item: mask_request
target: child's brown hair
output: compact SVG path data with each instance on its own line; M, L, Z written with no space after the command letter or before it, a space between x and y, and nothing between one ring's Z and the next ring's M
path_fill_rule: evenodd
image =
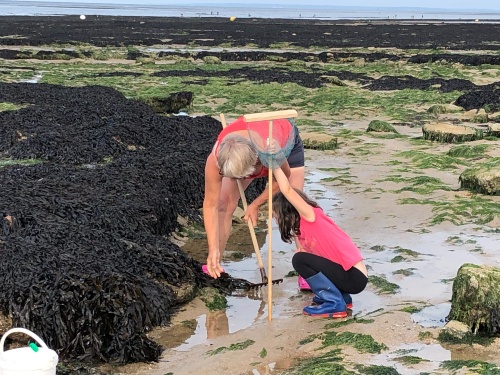
M285 197L280 191L273 196L273 212L277 221L282 240L287 243L291 243L294 236L300 235L300 216L297 210ZM318 204L312 200L304 193L298 189L294 189L302 198L307 203L313 207L318 207Z

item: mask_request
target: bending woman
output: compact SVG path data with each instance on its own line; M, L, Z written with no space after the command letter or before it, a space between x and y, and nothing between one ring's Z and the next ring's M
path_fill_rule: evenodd
M220 264L230 233L232 225L232 217L238 203L240 196L236 180L240 180L242 186L245 190L254 178L268 177L268 170L259 160L255 146L251 140L248 125L242 116L221 131L211 153L207 159L205 169L205 193L203 205L203 217L208 243L207 271L210 276L217 278L223 270ZM302 141L295 126L291 126L289 120L285 119L273 120L273 129L284 137L293 137L293 147L287 159L280 168L293 187L302 190L304 182L304 151ZM267 201L268 193L268 186L263 193L259 196L249 205L245 214L245 221L250 220L253 225L257 225L258 208ZM268 121L251 123L253 127L267 128ZM274 186L277 192L279 186Z

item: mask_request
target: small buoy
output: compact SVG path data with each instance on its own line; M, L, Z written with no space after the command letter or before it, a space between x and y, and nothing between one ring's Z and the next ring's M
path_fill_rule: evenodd
M234 16L232 16L229 18L231 22L235 21L236 17Z
M80 15L80 19L83 20L87 19L86 18L86 16L84 15Z

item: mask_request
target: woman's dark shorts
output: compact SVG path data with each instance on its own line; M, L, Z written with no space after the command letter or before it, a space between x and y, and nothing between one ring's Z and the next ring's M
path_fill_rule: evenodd
M305 164L304 149L302 140L299 133L299 131L295 126L295 134L294 145L290 154L287 159L288 163L291 168L303 167Z

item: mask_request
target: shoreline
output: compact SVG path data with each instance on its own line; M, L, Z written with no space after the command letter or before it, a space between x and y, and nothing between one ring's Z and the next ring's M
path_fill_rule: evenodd
M77 3L71 2L61 2L9 1L5 4L3 12L7 15L28 15L32 16L45 15L74 15L87 14L103 16L134 16L191 17L205 17L216 16L226 18L231 16L239 18L255 18L276 19L275 14L279 13L280 17L286 19L315 19L338 20L346 19L359 20L381 20L394 19L435 20L462 19L466 20L485 19L493 19L500 20L500 10L490 9L463 9L438 7L370 6L289 4L227 4L223 3L199 4L150 4L146 2L133 4L121 4L109 0L103 3L90 3L83 1Z

